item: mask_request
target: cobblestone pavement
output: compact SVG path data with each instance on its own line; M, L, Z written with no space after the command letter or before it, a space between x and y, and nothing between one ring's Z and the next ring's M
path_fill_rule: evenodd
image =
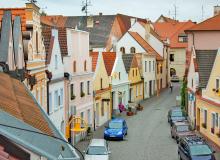
M130 117L124 116L127 122L129 128L128 131L128 135L126 136L126 140L122 141L110 141L109 143L111 151L111 160L177 160L177 145L170 135L170 128L167 122L167 113L169 109L176 104L175 97L176 99L176 95L179 95L179 84L175 84L173 89L173 93L170 93L170 90L168 89L164 91L158 97L154 97L143 102L144 110L137 113L137 115ZM94 134L94 138L103 138L103 131L104 127L99 128ZM78 147L82 152L87 146L89 141L83 141L76 145L77 149Z

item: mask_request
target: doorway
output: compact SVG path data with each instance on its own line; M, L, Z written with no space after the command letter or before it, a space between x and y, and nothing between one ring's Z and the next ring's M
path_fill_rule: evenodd
M152 94L152 81L149 81L149 95L151 98Z

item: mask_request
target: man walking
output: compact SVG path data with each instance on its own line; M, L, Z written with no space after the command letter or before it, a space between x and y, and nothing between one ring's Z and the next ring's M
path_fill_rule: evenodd
M172 94L173 87L172 82L170 82L170 88Z

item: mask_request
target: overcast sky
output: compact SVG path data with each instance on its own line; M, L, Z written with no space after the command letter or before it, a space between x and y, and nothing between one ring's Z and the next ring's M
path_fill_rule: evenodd
M170 17L174 17L174 5L176 5L177 11L177 19L182 20L186 20L190 19L194 21L202 21L202 16L205 18L211 17L213 14L213 6L220 4L220 0L91 0L92 5L89 9L89 14L94 15L100 12L104 14L114 14L118 13L125 14L132 16L136 16L144 18L148 18L154 21L162 14ZM38 0L38 5L45 10L47 14L69 15L82 15L85 14L81 12L82 4L82 0ZM19 7L24 6L26 0L0 0L0 7ZM202 5L203 7L203 13L202 10Z

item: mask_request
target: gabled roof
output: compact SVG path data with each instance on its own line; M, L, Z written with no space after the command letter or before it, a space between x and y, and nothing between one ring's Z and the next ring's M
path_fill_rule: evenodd
M156 52L151 45L146 42L137 32L133 32L129 31L128 32L138 43L144 50L150 54L151 54L155 55L157 60L163 60L163 57L160 56L159 53Z
M75 158L76 155L72 148L64 142L41 134L36 134L22 130L17 129L8 127L7 126L11 126L25 129L33 131L38 132L52 136L57 137L64 140L63 137L50 120L48 116L34 98L30 92L23 83L17 80L12 78L8 75L4 73L0 73L0 113L1 121L0 123L6 125L6 126L0 125L0 133L17 144L21 145L25 148L45 157L48 159L58 159L58 156L60 156L61 152L64 158ZM65 150L61 151L61 146L65 147Z
M136 57L136 55L134 54L123 54L122 57L126 71L128 74L131 68L136 68L137 67L138 69L138 63Z
M179 42L179 38L178 40L179 35L186 33L184 31L191 27L195 25L196 24L191 21L183 22L176 21L175 23L169 22L158 22L153 24L154 26L155 31L160 35L161 39L165 41L165 40L169 39L170 41L170 47L173 48L186 48L188 44L187 42Z
M66 24L67 17L60 15L56 15L52 16L53 15L49 16L43 16L39 17L41 18L41 23L51 26L61 27L65 27L65 22Z
M49 64L50 64L52 53L54 42L54 36L52 36L52 28L48 26L43 25L42 28L42 34L44 38L44 43L46 54L46 63Z
M59 28L58 31L58 36L61 52L62 56L68 55L68 51L67 40L67 32L66 28Z
M100 52L90 52L90 56L92 57L92 71L94 72L96 69L98 59L99 53Z
M216 16L210 18L205 20L205 21L202 22L195 25L190 28L189 28L185 31L190 31L188 32L193 31L220 31L220 15L216 15Z
M217 52L217 50L196 50L196 61L198 66L199 78L199 87L204 88L206 88L208 82L213 66L216 56Z
M116 53L114 52L104 52L102 53L104 62L108 75L109 76L111 76L112 71L116 58Z

